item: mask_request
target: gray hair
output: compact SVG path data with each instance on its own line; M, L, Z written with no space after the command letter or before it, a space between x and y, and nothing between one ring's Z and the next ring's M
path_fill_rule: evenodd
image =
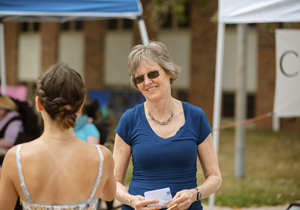
M181 71L180 67L173 63L173 62L170 57L167 49L165 45L160 42L155 41L151 41L147 46L141 45L137 45L133 47L128 57L128 67L129 69L131 86L136 88L137 89L139 88L134 84L133 79L134 78L138 68L146 62L151 64L155 64L156 63L162 67L167 74L171 76L170 80L170 84L171 84L177 79L178 75Z

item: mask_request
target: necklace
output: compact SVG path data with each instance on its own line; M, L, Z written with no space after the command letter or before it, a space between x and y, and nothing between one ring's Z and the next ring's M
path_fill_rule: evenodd
M163 122L161 122L156 119L155 118L151 113L149 109L148 107L148 114L153 121L158 124L163 125L167 125L172 119L175 113L173 111L174 106L174 102L173 100L172 111L171 115L167 121Z

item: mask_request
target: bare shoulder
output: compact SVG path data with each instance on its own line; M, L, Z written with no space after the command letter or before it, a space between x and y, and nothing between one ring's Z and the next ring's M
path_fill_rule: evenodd
M17 152L17 146L15 146L8 150L8 151L5 156L2 166L2 171L4 171L9 174L14 174L15 170L17 170L16 154Z
M102 145L98 145L101 151L104 158L105 159L112 159L112 154L110 150L106 147Z
M114 167L114 162L113 157L111 152L107 147L100 145L99 146L99 147L102 153L104 161L103 162L103 166L106 167Z
M16 156L17 150L17 146L15 146L13 147L7 151L7 152L4 159L3 166L5 163L10 164L14 162L16 162Z

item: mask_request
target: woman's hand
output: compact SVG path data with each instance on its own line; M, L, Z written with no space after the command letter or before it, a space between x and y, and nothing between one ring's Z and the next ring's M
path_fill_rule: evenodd
M149 207L147 207L147 205L154 204L158 203L160 201L156 199L149 200L145 200L145 197L144 197L140 195L135 195L137 196L133 196L133 198L130 202L131 206L132 207L136 210L156 210L161 209L161 206Z
M171 210L185 210L189 208L191 204L195 201L196 195L197 193L195 189L190 189L192 190L184 190L177 192L173 199L173 201L167 205L167 209L175 204L178 204Z

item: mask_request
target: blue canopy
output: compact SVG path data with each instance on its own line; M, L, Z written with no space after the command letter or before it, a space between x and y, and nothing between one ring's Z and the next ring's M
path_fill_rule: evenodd
M0 54L1 84L2 94L6 94L6 72L5 65L4 32L3 21L19 21L26 22L33 21L37 22L50 21L56 21L63 22L75 20L87 20L109 18L126 18L138 20L138 23L143 44L148 46L149 40L146 28L144 21L141 17L143 12L140 0L0 0Z
M142 15L142 8L141 4L139 0L0 0L0 16L3 20L14 21L58 21L62 22L77 19L84 20L88 19L111 18L126 18L135 19Z

